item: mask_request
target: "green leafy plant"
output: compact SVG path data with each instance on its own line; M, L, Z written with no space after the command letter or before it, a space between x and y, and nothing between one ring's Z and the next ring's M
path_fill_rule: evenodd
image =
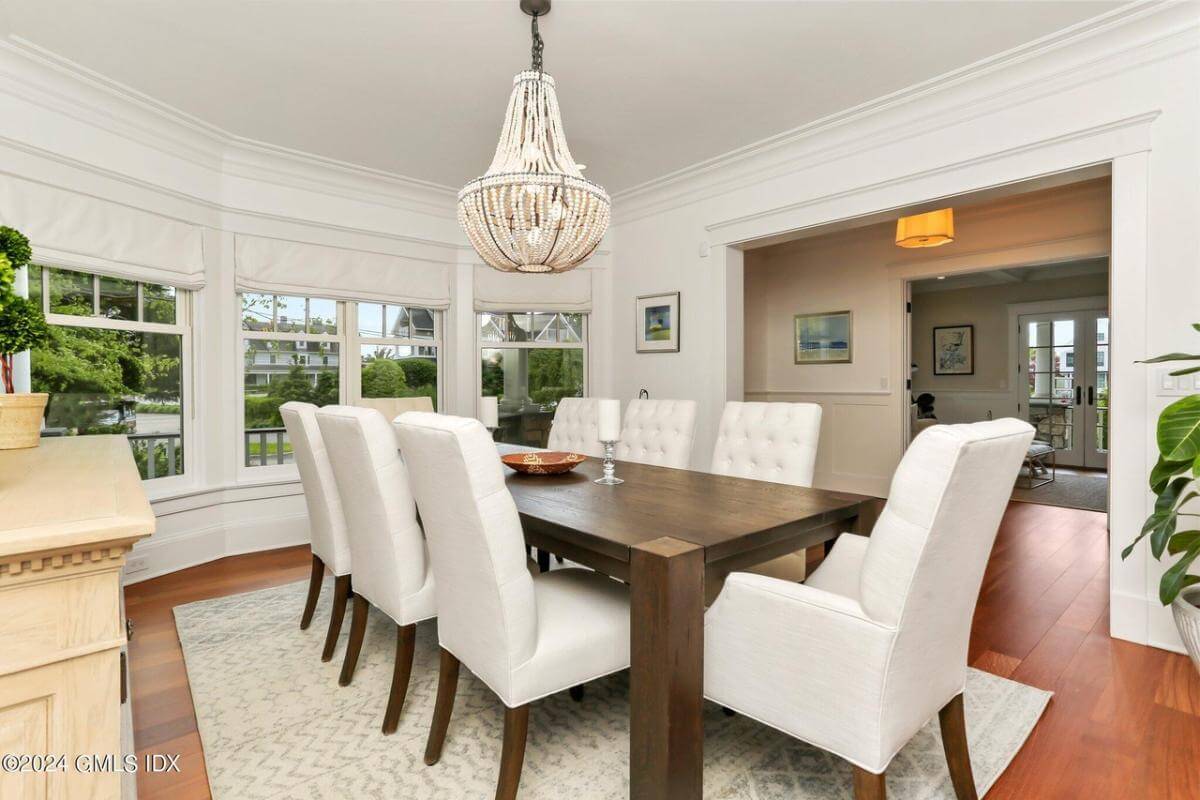
M48 338L49 330L40 307L30 300L8 293L5 298L3 306L0 310L0 374L2 378L5 392L9 394L14 393L13 378L13 355L38 345Z
M0 226L0 309L4 306L10 298L14 297L12 289L16 271L28 264L32 257L32 251L28 239L18 231L6 226Z
M1148 535L1152 554L1160 561L1164 552L1177 559L1163 575L1159 587L1160 601L1165 605L1172 603L1184 588L1200 582L1200 576L1189 574L1189 570L1200 554L1200 532L1185 520L1200 518L1200 514L1182 511L1185 505L1200 496L1200 400L1200 393L1184 397L1165 408L1159 416L1156 435L1159 457L1149 476L1150 487L1157 497L1154 509L1138 536L1121 554L1126 559L1140 541ZM1142 363L1187 362L1200 362L1200 354L1174 352L1146 360ZM1173 370L1171 376L1181 376L1200 372L1200 364ZM1200 322L1191 326L1200 333Z

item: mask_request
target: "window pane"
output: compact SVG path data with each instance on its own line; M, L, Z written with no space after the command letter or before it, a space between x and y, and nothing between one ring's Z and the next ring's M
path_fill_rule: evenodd
M303 333L306 325L306 298L276 295L275 300L275 332L286 332Z
M337 304L334 300L314 298L310 298L308 314L308 333L336 335L337 331Z
M434 311L421 307L408 307L409 327L409 334L410 338L433 340L435 336L436 319Z
M100 300L100 314L110 319L137 320L137 283L133 281L105 276L101 276L99 280Z
M163 477L183 473L181 354L182 335L52 326L50 340L32 352L31 373L33 390L52 393L46 414L47 435L128 434L142 478Z
M247 340L244 344L244 370L245 466L292 463L292 450L278 410L282 403L294 400L313 403L320 406L338 403L340 398L339 379L339 347L337 343L314 341L289 342L285 341Z
M42 302L43 298L42 287L42 267L35 264L29 264L27 268L28 292L28 298L40 308L43 307Z
M175 324L177 320L176 309L176 291L174 287L157 284L142 284L143 298L143 321L162 324ZM246 305L243 299L243 309L245 314ZM252 296L250 297L263 297L262 295Z
M361 345L361 396L366 398L409 397L428 396L437 409L437 385L438 369L436 348L419 346L397 346Z
M583 314L545 312L528 312L494 313L484 312L479 315L481 340L491 342L522 342L533 341L543 343L581 343L583 339Z
M273 296L268 294L248 293L242 293L242 330L264 332L273 330Z
M381 304L357 303L357 321L358 335L364 337L381 337L384 329L383 317L384 309Z
M410 330L410 315L408 309L402 306L386 306L386 323L387 335L391 337L402 338L407 338L411 335Z
M50 309L52 313L89 316L94 315L93 298L93 275L68 270L50 269Z
M500 441L542 447L546 446L550 422L558 402L562 397L583 395L584 355L582 349L484 348L482 352L482 394L500 397Z

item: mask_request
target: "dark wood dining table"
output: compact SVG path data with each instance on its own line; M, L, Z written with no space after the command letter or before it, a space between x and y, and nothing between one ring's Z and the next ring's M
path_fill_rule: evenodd
M616 474L626 482L614 486L594 484L601 473L601 461L591 458L569 473L550 477L510 473L506 480L521 516L526 543L629 583L631 595L630 797L636 800L701 800L703 763L703 627L706 582L791 552L828 543L844 531L868 533L879 505L879 499L867 496L618 461Z

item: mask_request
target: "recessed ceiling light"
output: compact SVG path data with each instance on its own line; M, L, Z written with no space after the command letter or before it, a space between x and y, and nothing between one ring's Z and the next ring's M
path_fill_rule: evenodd
M946 278L946 276L942 275L944 276L937 276L937 280L945 280Z

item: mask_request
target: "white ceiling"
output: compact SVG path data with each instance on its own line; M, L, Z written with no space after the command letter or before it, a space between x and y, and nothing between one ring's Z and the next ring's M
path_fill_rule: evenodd
M0 3L0 34L26 40L238 136L455 187L483 171L491 159L513 74L529 65L529 21L513 0L416 2L349 0L5 0ZM735 2L554 0L553 12L542 21L546 71L556 77L568 140L576 159L589 165L588 176L616 192L958 68L1121 6L1114 2Z

